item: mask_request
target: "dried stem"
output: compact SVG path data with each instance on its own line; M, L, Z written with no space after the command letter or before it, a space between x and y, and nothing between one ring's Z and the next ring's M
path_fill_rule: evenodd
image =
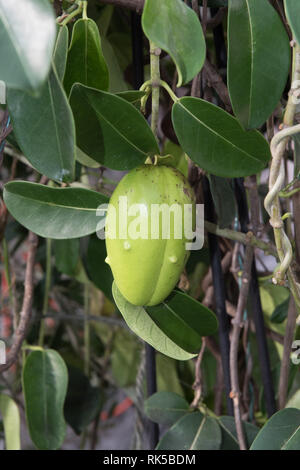
M25 287L22 308L20 314L20 320L16 331L14 335L13 343L7 357L6 364L0 365L0 372L3 372L10 368L16 361L23 342L25 338L30 320L32 311L32 307L34 287L34 280L33 276L34 270L35 258L38 241L37 236L30 231L28 239L29 247L25 277Z
M200 351L196 360L195 367L195 380L193 386L194 391L195 389L195 395L193 401L190 406L193 408L197 408L198 407L201 400L202 394L202 389L203 385L202 374L201 366L206 346L206 339L204 336L202 339L202 343Z
M241 450L247 450L247 446L242 422L240 404L240 390L239 383L238 360L238 354L240 333L242 328L243 315L246 307L248 297L253 257L254 251L251 246L247 246L245 251L244 264L244 269L242 277L242 283L239 295L237 308L235 317L232 321L233 327L230 348L230 362L231 384L232 385L231 396L234 406L234 414L238 440L239 444Z
M211 233L212 233L221 237L227 238L245 245L249 245L258 248L262 250L266 253L276 256L276 249L270 242L266 242L254 236L253 232L243 233L228 229L221 229L216 225L206 220L204 224L206 230Z

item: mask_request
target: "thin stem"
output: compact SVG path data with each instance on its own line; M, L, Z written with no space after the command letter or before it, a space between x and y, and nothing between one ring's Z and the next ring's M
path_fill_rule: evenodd
M22 307L20 314L20 320L16 331L14 335L13 343L8 353L6 364L0 365L0 373L9 369L16 361L23 342L26 335L31 315L33 298L34 288L33 281L35 258L38 241L37 237L34 233L30 232L28 238L29 248L25 276L25 286Z
M204 225L205 229L209 232L219 236L219 237L223 237L240 243L246 245L250 245L254 247L258 248L262 250L266 253L271 255L276 256L276 250L274 246L269 243L271 242L265 242L256 237L252 232L244 233L236 231L229 229L221 229L215 224L205 220Z
M14 293L13 284L11 278L10 267L9 254L7 242L5 238L4 237L2 242L3 246L3 257L5 273L6 279L8 286L9 297L11 306L14 325L14 330L16 330L17 324L18 322L16 305L16 301Z
M159 115L159 108L160 86L160 66L159 57L161 53L161 49L157 48L154 43L150 40L150 71L151 75L152 97L152 107L151 124L151 128L154 134L157 135L157 131Z
M196 361L195 364L195 380L193 386L193 388L195 392L193 401L190 406L192 407L190 408L198 408L199 405L201 401L202 395L203 382L202 373L201 367L206 347L206 339L204 336L202 339L202 343L201 348Z
M78 3L78 7L65 18L65 19L60 23L62 27L63 26L67 25L74 17L82 13L84 4L86 2L82 1L79 1Z
M298 187L288 192L281 191L279 194L280 197L285 198L289 198L293 196L299 192L300 191L300 187Z
M83 2L83 7L82 18L86 20L88 19L87 12L87 10L88 2L86 1Z
M46 261L45 282L45 286L43 302L42 316L39 334L39 340L38 344L42 347L44 343L45 329L45 318L47 314L48 310L49 298L49 294L51 283L51 250L52 240L48 238L46 240Z
M165 81L161 80L160 79L160 84L168 93L174 102L177 102L179 99L175 94L171 88Z
M275 272L273 282L283 284L287 274L290 289L294 298L299 313L300 311L300 293L291 264L293 257L293 252L291 243L285 232L284 225L281 217L281 213L279 197L280 192L285 181L285 172L283 163L283 159L288 139L294 135L300 132L300 125L293 126L296 109L297 99L299 92L299 88L300 70L299 66L300 60L300 45L295 45L293 52L293 69L292 84L287 105L284 116L283 122L286 127L275 135L271 142L271 146L272 160L270 169L269 186L269 191L265 199L265 207L270 216L270 223L273 228L276 246L280 262L280 266Z
M239 382L238 359L239 340L242 327L242 321L247 302L251 275L251 270L254 252L253 248L251 246L247 246L245 251L244 264L244 269L242 279L242 283L239 295L236 313L235 317L232 321L233 327L230 346L230 369L232 389L231 392L231 396L233 400L234 408L234 414L237 433L239 444L241 450L247 450L247 446L242 422L240 406L240 391Z
M84 342L84 372L86 376L89 376L90 370L90 326L89 319L90 297L90 288L89 284L85 284L84 287Z

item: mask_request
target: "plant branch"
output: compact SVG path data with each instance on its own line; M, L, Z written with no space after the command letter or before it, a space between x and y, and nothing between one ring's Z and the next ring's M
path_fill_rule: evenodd
M5 371L11 367L16 361L23 342L25 338L30 320L32 311L32 307L34 287L34 280L33 276L34 270L35 258L38 241L38 237L34 233L30 232L28 238L29 248L25 276L25 287L22 308L20 314L20 320L16 331L14 335L13 343L7 355L7 359L6 364L0 365L0 373Z
M151 124L151 128L154 134L157 135L157 131L159 115L159 108L160 86L160 65L159 58L161 53L161 49L157 48L154 43L150 40L150 71L151 75L152 97L152 107Z
M279 383L278 395L279 399L279 409L283 409L286 405L288 386L289 373L290 369L290 357L292 348L292 344L294 337L296 322L296 310L294 300L291 295L289 306L286 326L284 338L284 343L283 354L281 364Z
M206 75L208 83L212 88L214 88L217 93L224 104L225 108L227 112L231 112L232 108L230 99L227 87L223 81L222 77L219 74L217 70L214 66L208 59L205 60L204 69Z
M192 407L190 408L196 408L198 407L201 400L202 394L202 385L203 387L202 373L201 366L206 346L206 339L204 336L202 339L202 343L201 348L195 363L195 380L193 386L194 392L195 390L195 395L193 401L190 406Z
M45 317L47 313L48 309L49 299L49 294L51 283L51 239L47 238L46 241L46 259L45 282L45 286L43 302L42 316L41 321L39 335L39 340L38 344L42 347L44 343L45 329Z
M266 253L276 256L276 249L270 242L266 242L254 236L253 232L244 233L236 231L229 229L221 229L215 224L208 221L204 221L204 226L207 231L214 234L240 243L245 245L249 245L258 248L262 250Z
M253 247L247 246L245 251L244 264L244 268L242 278L242 283L239 295L236 313L234 319L232 320L233 328L230 347L230 362L231 384L232 385L231 396L233 400L235 421L240 450L247 450L247 446L243 426L241 415L240 402L239 371L238 373L238 354L240 334L242 327L243 317L247 302L251 275L251 270L254 252Z

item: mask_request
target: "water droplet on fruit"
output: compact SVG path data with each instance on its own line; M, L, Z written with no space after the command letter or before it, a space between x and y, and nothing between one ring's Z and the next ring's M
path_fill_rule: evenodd
M110 264L110 261L108 255L105 259L105 262L108 264Z
M124 249L126 250L130 250L131 248L131 246L129 242L127 241L125 241L124 244Z
M172 263L176 263L178 260L176 256L174 255L169 257L169 261Z

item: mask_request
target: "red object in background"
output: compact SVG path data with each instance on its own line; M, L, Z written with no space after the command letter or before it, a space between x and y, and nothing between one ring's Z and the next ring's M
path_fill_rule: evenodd
M100 417L101 421L105 421L111 417L115 417L119 416L125 412L133 405L133 401L128 397L126 397L122 402L117 405L116 405L111 414L110 416L107 411L102 411Z

